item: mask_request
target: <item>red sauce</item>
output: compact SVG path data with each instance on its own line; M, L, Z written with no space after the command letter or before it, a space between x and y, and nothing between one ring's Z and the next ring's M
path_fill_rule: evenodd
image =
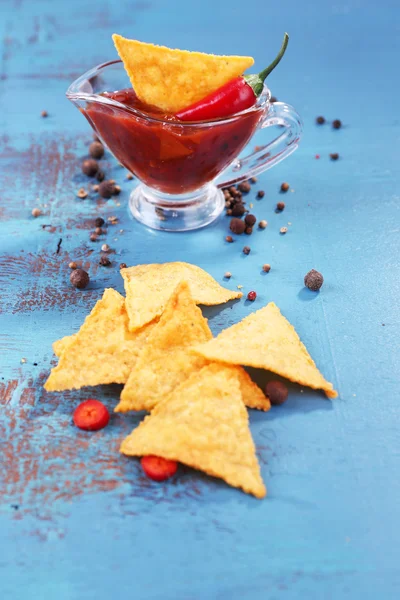
M164 114L155 107L146 105L137 98L132 88L111 93L106 93L102 95L129 107L137 109L141 114L137 115L123 108L98 102L89 102L83 112L88 120L118 160L122 164L145 184L164 193L179 194L196 190L214 179L238 154L252 136L263 114L263 109L255 110L236 118L229 122L215 122L211 125L198 126L180 122L173 116ZM147 117L153 117L164 120L157 121Z

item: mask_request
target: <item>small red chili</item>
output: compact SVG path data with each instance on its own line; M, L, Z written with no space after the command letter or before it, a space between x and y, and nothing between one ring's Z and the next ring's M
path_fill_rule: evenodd
M164 458L152 455L148 455L141 458L141 465L144 472L150 479L160 482L165 480L173 476L176 472L178 467L178 463L173 460L164 459Z
M80 404L75 410L73 414L73 422L78 428L89 431L96 431L102 429L108 424L110 417L108 410L100 401L93 399L88 399Z
M255 291L250 291L247 296L247 299L251 301L254 301L256 299L257 295Z
M257 99L262 93L265 79L279 63L285 52L288 44L289 36L285 32L283 42L280 50L274 61L264 70L258 74L253 74L237 77L228 82L204 98L178 112L175 116L182 121L198 121L215 119L229 116L242 111L254 105Z

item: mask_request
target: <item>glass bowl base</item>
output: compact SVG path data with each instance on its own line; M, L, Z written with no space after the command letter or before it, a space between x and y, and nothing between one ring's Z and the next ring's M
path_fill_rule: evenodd
M148 227L159 230L180 232L193 230L201 228L213 222L222 212L225 205L225 201L222 191L214 185L210 184L201 189L189 194L175 195L168 195L147 187L143 184L139 184L130 195L129 206L132 216Z

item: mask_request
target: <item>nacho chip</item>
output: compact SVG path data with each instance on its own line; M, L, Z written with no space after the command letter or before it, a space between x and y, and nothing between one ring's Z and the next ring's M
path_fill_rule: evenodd
M98 301L78 332L63 351L58 364L52 371L44 386L47 391L59 391L67 389L78 389L84 386L112 383L125 383L154 324L149 325L132 335L127 329L128 317L126 312L124 299L119 293L112 289L106 289L102 298Z
M145 325L161 315L172 293L181 281L187 281L195 304L212 305L222 304L228 301L242 296L241 292L227 290L221 286L206 272L197 266L182 262L173 262L161 264L147 264L123 269L121 273L124 279L126 298L126 307L129 317L129 329L133 331Z
M122 412L130 410L150 410L193 372L200 369L206 361L200 357L186 352L188 347L211 339L212 335L206 320L192 299L187 281L181 282L171 296L158 324L154 327L126 384L121 394L121 400L115 410Z
M278 308L273 302L253 313L240 322L223 331L214 339L195 347L194 351L208 360L218 360L230 363L261 368L274 372L292 381L316 389L322 389L328 397L333 398L337 397L337 393L330 382L326 381L316 366L292 325L285 319Z
M169 113L175 113L201 99L236 77L242 75L245 70L254 64L253 58L244 56L219 56L215 55L168 48L125 38L117 34L113 34L113 41L134 89L138 97L148 104L153 105Z
M126 412L132 410L151 410L181 383L185 381L191 374L210 362L188 351L192 345L211 339L212 335L206 320L192 299L187 282L181 282L172 295L158 323L151 332L135 366L132 371L122 392L120 402L115 409L116 412ZM248 374L240 367L230 367L236 370L245 404L250 407L268 411L270 407L269 401L258 386L253 382Z
M64 351L72 342L75 338L76 334L71 334L73 335L65 336L60 339L53 342L52 346L54 354L58 357L62 356L61 355Z
M181 462L189 466L203 471L260 498L266 496L266 490L262 480L253 442L248 424L248 416L241 397L238 377L234 369L213 363L194 373L170 395L156 406L152 413L123 441L120 450L124 454L133 456L154 455Z

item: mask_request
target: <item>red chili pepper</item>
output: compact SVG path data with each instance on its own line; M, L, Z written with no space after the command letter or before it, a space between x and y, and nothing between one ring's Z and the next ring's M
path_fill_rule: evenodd
M253 74L237 77L199 101L180 111L175 115L177 119L184 121L202 121L225 117L235 114L253 106L262 92L265 79L279 63L285 52L288 44L289 36L285 33L283 42L280 50L276 58L265 70L258 74Z
M89 431L96 431L103 428L108 424L110 417L108 410L100 401L93 399L89 399L89 400L82 402L75 410L73 414L73 423L79 428Z
M173 460L164 459L164 458L152 455L148 455L141 458L141 465L144 472L150 479L160 482L165 480L169 478L175 474L177 470L178 466L177 462Z

